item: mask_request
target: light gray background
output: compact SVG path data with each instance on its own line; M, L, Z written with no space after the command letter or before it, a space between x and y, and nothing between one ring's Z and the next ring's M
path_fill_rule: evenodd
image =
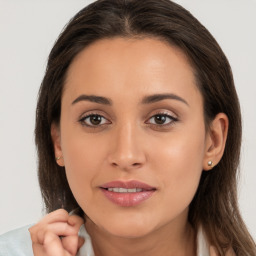
M92 1L72 0L21 0L0 0L0 148L0 234L12 229L28 224L37 222L42 216L42 203L36 173L36 154L33 135L36 103L38 89L44 73L47 57L54 42L63 27L75 13ZM254 238L256 238L256 133L256 49L256 0L185 0L177 1L190 11L207 27L217 40L226 54L232 66L235 81L241 104L243 119L243 140L241 170L241 177L239 189L239 200L242 214Z

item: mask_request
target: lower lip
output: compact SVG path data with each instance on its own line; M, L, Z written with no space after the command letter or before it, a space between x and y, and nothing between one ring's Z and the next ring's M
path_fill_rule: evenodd
M101 189L104 195L112 202L120 206L125 207L129 207L138 205L144 201L150 198L156 190L145 191L130 193L120 193L109 191L105 189Z

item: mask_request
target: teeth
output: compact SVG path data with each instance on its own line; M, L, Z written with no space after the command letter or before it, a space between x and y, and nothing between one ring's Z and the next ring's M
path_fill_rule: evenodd
M118 193L131 193L140 192L144 189L138 188L134 188L130 189L124 188L107 188L109 192L110 191Z

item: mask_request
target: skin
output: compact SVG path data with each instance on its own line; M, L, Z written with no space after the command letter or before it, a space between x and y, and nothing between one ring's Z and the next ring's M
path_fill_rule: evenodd
M131 39L116 38L101 40L84 49L75 59L69 68L62 98L60 125L52 124L52 135L56 156L63 156L57 161L60 166L65 166L67 177L72 191L77 201L86 214L86 228L92 239L95 255L196 255L196 235L187 220L189 205L197 189L202 171L212 169L207 164L210 159L216 165L221 158L224 150L228 126L228 119L223 113L218 114L206 132L203 111L203 98L196 85L193 70L186 57L179 49L156 39ZM136 206L124 207L117 205L108 200L99 188L100 185L115 180L137 180L148 184L157 189L150 198ZM112 105L102 104L85 100L75 100L82 95L94 95L109 98ZM143 102L144 97L156 94L171 94L179 97L148 103ZM93 126L88 115L92 114L101 116L100 124ZM155 116L160 114L162 118L167 115L163 123L157 123Z
M84 220L77 216L70 216L64 209L60 209L51 213L46 216L38 223L29 229L31 237L33 251L35 256L42 256L46 255L51 256L75 256L78 250L83 244L84 240L78 236L78 232L81 225L83 224ZM63 239L60 239L60 236L63 236Z

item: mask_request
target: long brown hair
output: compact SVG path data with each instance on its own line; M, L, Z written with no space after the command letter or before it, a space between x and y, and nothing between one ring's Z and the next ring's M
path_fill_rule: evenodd
M227 59L218 44L213 37L202 24L186 10L180 6L168 0L99 0L82 9L67 25L56 42L49 56L46 72L40 88L36 116L35 138L38 152L39 164L38 173L41 190L47 212L60 208L70 211L79 207L69 187L64 167L60 167L56 164L50 129L52 122L58 123L60 118L62 91L67 71L74 57L90 44L100 39L118 37L153 37L167 42L180 48L187 56L194 70L198 87L203 97L206 128L216 115L221 112L225 113L228 117L230 127L223 157L218 165L211 171L207 172L203 171L198 189L189 209L189 222L196 228L201 224L210 242L215 245L220 255L224 255L227 248L232 247L237 255L256 255L255 243L248 232L239 212L237 200L237 181L241 139L241 120L239 103L234 84L231 69Z

